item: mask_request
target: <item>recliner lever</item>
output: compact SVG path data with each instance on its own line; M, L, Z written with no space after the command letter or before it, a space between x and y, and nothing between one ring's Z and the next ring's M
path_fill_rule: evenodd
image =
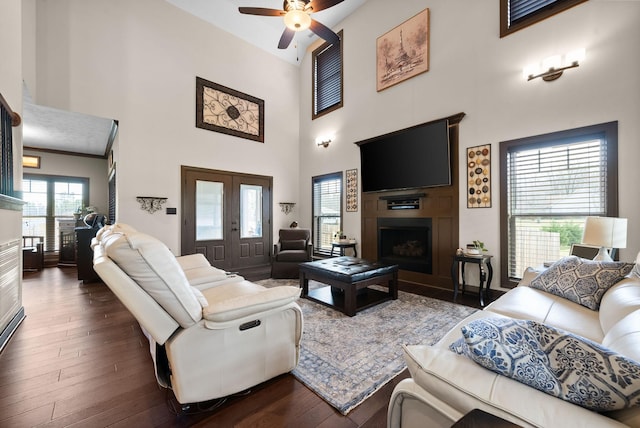
M261 324L261 321L259 320L254 320L242 324L239 326L239 330L242 331L257 327Z

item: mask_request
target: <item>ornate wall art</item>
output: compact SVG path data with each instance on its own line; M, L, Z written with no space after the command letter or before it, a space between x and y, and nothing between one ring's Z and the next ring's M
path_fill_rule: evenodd
M346 212L358 212L358 169L351 169L346 171Z
M491 145L485 145L467 148L467 180L468 184L467 201L467 208L491 208Z
M257 141L264 142L264 101L257 98L204 79L196 76L196 127Z
M429 70L429 9L427 8L398 26L378 38L376 43L377 91L381 91L387 88Z

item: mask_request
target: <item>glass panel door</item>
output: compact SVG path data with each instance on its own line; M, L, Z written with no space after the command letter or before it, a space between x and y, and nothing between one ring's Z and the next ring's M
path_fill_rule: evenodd
M257 238L262 237L262 186L242 184L240 186L240 238Z
M216 240L220 240L224 238L223 218L224 204L224 183L218 182L196 180L196 201L195 205L196 211L196 241Z

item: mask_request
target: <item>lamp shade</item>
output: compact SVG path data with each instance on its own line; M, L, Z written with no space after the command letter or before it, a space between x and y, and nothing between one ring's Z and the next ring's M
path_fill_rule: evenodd
M610 248L626 248L627 234L627 218L599 217L586 217L583 239L584 244Z

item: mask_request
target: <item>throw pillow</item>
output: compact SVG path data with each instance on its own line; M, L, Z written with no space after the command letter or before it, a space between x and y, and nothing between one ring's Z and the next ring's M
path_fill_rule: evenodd
M491 317L475 320L462 327L463 338L451 344L450 349L468 356L483 367L516 380L546 393L595 411L606 411L622 409L640 404L640 364L597 343L565 331L533 321Z
M299 239L301 240L282 240L280 244L281 250L305 250L306 245L306 241L303 239Z
M555 263L531 281L529 286L567 299L593 310L598 310L603 295L610 287L624 278L633 268L633 264L622 262L609 262L586 260L573 255L562 259Z

